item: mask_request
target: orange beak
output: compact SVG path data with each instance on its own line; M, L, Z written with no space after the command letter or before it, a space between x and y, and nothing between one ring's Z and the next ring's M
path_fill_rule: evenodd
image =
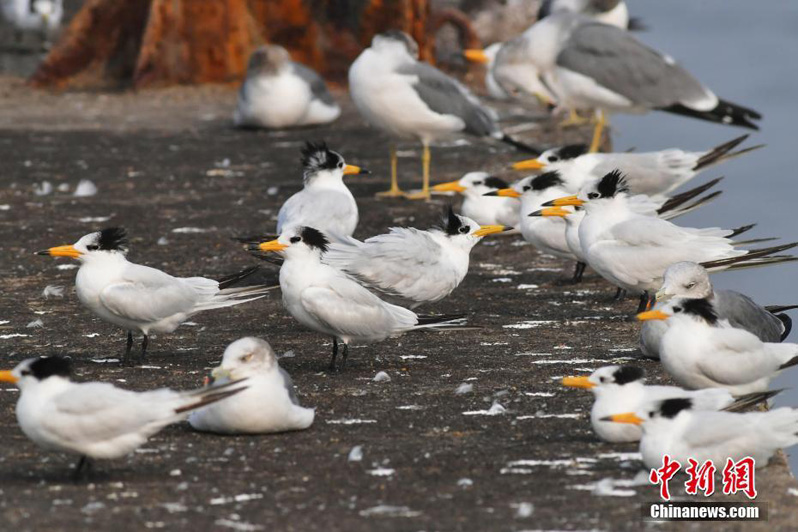
M450 182L434 185L431 189L432 191L441 192L454 192L461 193L466 191L466 187L459 184L459 181L454 181Z
M495 196L516 198L520 198L521 194L512 188L504 188L506 189L501 189L484 194L484 196Z
M281 243L277 240L273 240L271 241L265 242L258 245L258 249L261 251L270 252L278 252L284 250L291 245Z
M512 166L512 169L517 170L540 170L545 168L546 164L536 158L537 159L530 159L514 163Z
M66 257L76 259L81 256L81 252L75 249L73 245L65 245L63 246L53 247L46 250L36 252L37 255L47 255L55 257Z
M490 62L490 59L484 51L480 49L466 49L463 53L464 56L468 61L481 64L486 64Z
M347 164L344 169L344 175L362 175L369 174L369 171L357 166Z
M12 383L16 383L19 379L12 374L12 371L8 370L2 370L4 371L0 371L0 382Z
M590 389L596 386L593 382L590 381L588 377L564 377L562 380L562 385L568 387L580 388L585 389Z
M560 207L548 207L529 214L529 216L557 217L565 217L573 213L567 210Z
M623 413L604 417L599 420L604 421L611 421L619 423L625 423L638 425L642 424L644 420L633 413Z
M571 196L563 197L542 204L542 206L546 207L555 206L553 207L572 206L580 206L584 205L585 201L578 199L576 195Z
M659 310L653 310L649 311L640 313L636 316L639 321L660 320L667 320L670 316L670 315Z

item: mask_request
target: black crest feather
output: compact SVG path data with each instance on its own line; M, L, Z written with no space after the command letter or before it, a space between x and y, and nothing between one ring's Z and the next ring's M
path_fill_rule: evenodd
M663 417L671 419L675 417L681 411L692 407L692 400L688 398L673 398L662 401L660 405L660 411Z
M339 154L329 149L325 141L316 143L308 141L301 151L301 161L304 172L304 176L306 180L311 176L320 171L325 170L333 170L338 168L343 159Z
M444 223L442 228L445 233L452 236L460 234L460 230L463 226L463 223L459 216L456 215L451 205L446 208L444 212L442 222Z
M563 181L559 172L557 171L548 171L537 176L530 181L530 186L532 190L545 190L549 188L563 184Z
M584 144L574 144L570 145L567 145L560 148L556 151L561 160L567 160L574 159L588 152L588 146Z
M100 230L97 244L100 250L115 251L127 251L129 243L126 230L121 227L111 227Z
M620 170L616 169L608 173L602 177L598 184L597 189L603 199L613 197L619 193L629 191L625 178Z
M36 379L41 380L45 379L51 376L69 377L71 372L71 363L69 359L61 356L40 357L29 365L32 374Z
M319 249L325 253L328 249L329 241L325 235L320 231L312 227L308 227L306 226L301 229L300 235L304 243L310 247Z
M680 305L685 313L700 316L711 325L714 325L718 320L718 315L709 299L685 299Z
M498 177L494 176L487 176L483 182L485 186L496 189L502 189L510 187L505 181Z
M616 370L613 375L616 383L621 385L640 380L644 378L645 374L644 370L638 366L628 365L624 365Z

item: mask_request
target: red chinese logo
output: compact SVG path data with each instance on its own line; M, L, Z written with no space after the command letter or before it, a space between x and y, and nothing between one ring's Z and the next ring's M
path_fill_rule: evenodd
M716 468L711 460L705 462L699 467L697 461L690 457L688 460L689 465L685 471L689 477L685 484L685 490L687 494L696 495L700 489L707 498L715 492L715 476Z
M723 494L732 495L742 491L750 499L756 498L757 494L755 483L755 460L750 457L746 457L736 462L729 457L722 472ZM701 464L692 458L688 458L688 467L684 470L689 479L684 483L686 493L690 495L697 495L700 490L707 497L715 493L715 476L717 469L713 462L709 460ZM668 455L664 455L661 468L651 469L649 479L651 483L660 486L660 495L663 500L670 500L669 482L681 468L680 462L674 460Z
M757 494L755 483L755 460L749 456L740 460L735 463L731 458L728 459L722 473L723 477L723 493L729 495L741 491L750 499L754 499Z
M678 461L671 460L670 456L666 454L663 457L663 464L661 468L651 470L649 479L652 484L660 484L660 495L663 500L670 500L670 495L668 481L682 468Z

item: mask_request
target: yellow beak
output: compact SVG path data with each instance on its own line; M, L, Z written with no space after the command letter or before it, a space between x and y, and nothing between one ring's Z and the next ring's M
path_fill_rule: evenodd
M637 318L639 321L660 320L667 320L670 316L670 315L659 310L653 310L644 312L637 314Z
M468 61L482 64L486 64L490 62L490 59L484 51L480 49L466 49L463 53L464 56Z
M4 371L0 371L0 382L15 383L18 381L18 378L14 376L10 370L2 370Z
M271 241L265 242L258 245L259 251L272 252L278 252L284 250L291 245L281 243L277 240L273 240Z
M504 189L500 189L496 191L488 194L503 197L520 198L522 194L518 192L512 188L506 188Z
M481 227L472 234L475 236L483 237L492 234L499 233L512 230L513 228L508 226L500 225L486 225Z
M369 174L369 171L357 166L347 164L344 169L344 175L358 175Z
M569 196L560 198L541 204L545 207L550 206L560 207L565 206L580 206L584 205L585 201L578 199L576 195Z
M548 207L534 212L528 216L531 216L565 217L573 213L567 210L560 207Z
M229 379L231 375L229 370L219 367L217 367L212 371L211 376L214 380L214 381L226 378Z
M450 182L434 185L431 189L432 191L443 192L456 192L461 193L466 191L466 187L459 184L459 181L454 181Z
M546 164L536 158L537 159L530 159L514 163L511 167L515 170L538 170L546 168Z
M562 386L587 389L593 388L597 385L590 381L588 377L564 377L562 380Z
M53 247L46 250L36 252L37 255L47 255L55 257L66 257L76 259L81 256L81 252L75 249L73 245L65 245L63 246Z
M638 425L642 424L644 420L633 413L623 413L621 414L617 414L601 418L602 421L611 421L621 423L626 423Z

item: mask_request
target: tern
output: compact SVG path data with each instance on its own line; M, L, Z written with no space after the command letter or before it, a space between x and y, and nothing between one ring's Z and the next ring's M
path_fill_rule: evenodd
M341 155L329 149L325 143L317 143L307 142L302 151L302 159L304 188L290 197L282 206L278 212L277 233L296 226L309 225L319 228L323 231L342 236L351 236L356 228L359 217L357 203L343 180L344 175L360 175L370 173L357 166L346 164Z
M683 298L706 299L710 301L719 319L728 321L733 327L747 330L764 342L782 342L790 333L792 326L792 319L783 311L798 308L798 305L761 307L746 295L732 290L714 290L706 268L692 262L678 262L668 267L664 274L662 287L658 290L655 296L658 303L653 310L660 310L671 298ZM649 320L644 323L641 329L640 340L641 349L645 355L654 358L659 358L659 342L667 327L668 320Z
M405 308L385 302L355 280L334 267L323 263L322 256L328 251L330 242L324 234L312 227L297 227L280 235L278 239L253 245L251 250L259 252L278 252L285 258L280 270L280 284L284 306L293 317L305 327L333 338L333 348L330 369L334 371L339 342L343 343L343 358L342 367L345 367L349 344L353 342L364 343L377 342L412 330L448 327L462 323L462 316L421 316Z
M408 34L398 31L390 31L375 36L370 47L363 51L350 67L349 74L350 95L364 119L370 124L388 133L395 138L412 138L420 140L423 147L422 165L423 183L422 190L417 194L406 195L399 189L396 175L397 159L395 146L391 145L391 189L382 195L394 197L403 196L413 199L429 199L430 143L436 140L461 134L498 139L521 149L539 154L539 150L519 143L500 130L492 110L483 106L475 96L459 82L428 64L418 60L418 45Z
M744 135L705 151L687 151L675 148L651 152L636 153L628 152L604 153L588 153L588 146L581 144L569 145L544 151L538 158L514 163L513 168L517 170L557 170L571 185L575 192L587 182L599 179L616 168L627 174L627 184L631 194L644 194L652 196L670 193L708 168L763 147L759 145L735 151L731 151L747 139L749 135Z
M165 389L141 392L124 390L107 383L95 382L76 383L70 380L70 362L67 358L52 356L24 360L12 370L0 371L0 382L15 383L21 392L16 407L16 415L20 428L27 437L44 449L76 454L81 456L74 474L79 477L94 459L115 459L131 453L167 425L186 419L190 412L234 395L247 388L240 380L192 391L182 392Z
M643 434L639 444L644 464L649 468L661 468L665 454L686 466L691 459L700 464L711 460L718 470L722 470L729 459L736 461L748 457L753 457L756 467L764 467L778 449L789 447L798 443L798 411L790 408L780 408L764 412L747 412L743 413L702 411L695 410L693 399L687 398L671 398L646 404L634 412L628 410L608 416L604 420L641 426Z
M234 114L234 121L237 126L244 127L282 128L314 125L330 123L339 117L341 110L329 92L323 79L313 69L292 60L287 50L279 45L265 45L256 49L250 56L246 77L239 92L237 107Z
M266 292L274 288L261 285L238 287L230 287L252 274L257 268L251 268L218 281L201 277L181 278L172 276L157 269L127 261L128 241L126 229L119 227L112 227L85 235L74 244L49 248L36 254L77 259L80 263L75 283L78 298L83 305L103 320L124 328L127 332L127 345L124 361L129 361L133 342L133 331L142 332L141 361L145 360L149 333L171 333L181 324L199 312L233 306L263 298Z
M637 315L638 321L668 320L668 326L661 338L659 348L660 357L663 367L679 385L691 389L714 387L724 388L736 395L766 391L771 380L777 373L798 363L798 344L764 342L748 331L731 326L727 320L720 318L712 303L706 299L675 298L661 309L644 312Z
M629 32L578 14L561 11L552 14L537 22L525 34L531 51L529 57L539 71L542 78L557 96L558 104L569 109L599 109L600 113L590 147L591 153L599 150L607 113L615 112L638 113L659 110L718 123L757 129L756 121L762 116L754 110L721 99L668 56L644 45Z
M702 263L711 271L719 271L732 268L736 269L795 260L791 257L771 256L775 253L795 247L795 243L753 250L735 249L738 244L729 239L752 226L746 226L737 230L683 228L661 218L638 213L630 205L630 195L624 176L617 170L604 176L598 183L587 185L575 196L570 196L547 202L543 206L583 206L586 213L579 227L579 238L587 264L612 284L641 297L641 310L651 305L651 295L661 286L663 273L671 264L685 260Z
M502 225L480 225L470 218L456 215L450 206L444 217L442 227L425 231L413 228L391 228L389 233L368 238L363 242L350 238L333 242L323 256L322 261L356 279L361 283L384 294L387 298L407 305L413 309L424 303L436 302L447 296L461 283L468 271L470 251L483 237L508 231L513 228Z
M481 225L500 225L518 227L519 220L518 211L521 202L516 198L488 196L485 194L510 187L507 183L501 179L484 172L478 171L468 173L458 180L439 184L432 187L432 192L453 192L461 194L464 199L460 208L462 215L471 219Z
M315 409L300 407L291 378L279 365L277 358L269 343L259 338L247 337L235 341L226 348L221 364L212 371L210 382L215 385L246 379L247 388L234 397L193 412L187 420L195 430L227 434L255 434L307 429L314 421Z
M602 440L610 442L632 442L641 440L642 432L639 426L631 424L620 424L607 421L606 416L623 411L635 411L648 402L676 397L686 397L692 399L695 409L715 411L724 409L736 411L767 400L779 392L770 392L745 396L737 400L726 390L717 388L689 391L675 386L653 385L645 385L645 372L640 367L629 365L613 365L600 368L589 376L563 377L562 384L567 387L589 389L595 397L590 416L593 430Z

